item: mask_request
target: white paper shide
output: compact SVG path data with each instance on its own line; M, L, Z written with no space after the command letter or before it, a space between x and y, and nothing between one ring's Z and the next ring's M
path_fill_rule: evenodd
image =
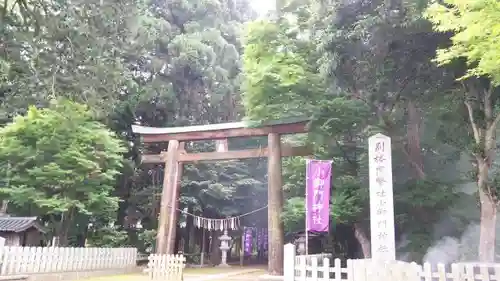
M372 259L386 261L395 260L395 239L394 216L393 193L392 168L391 145L391 138L380 133L369 138L369 165L370 211L371 241L371 247Z

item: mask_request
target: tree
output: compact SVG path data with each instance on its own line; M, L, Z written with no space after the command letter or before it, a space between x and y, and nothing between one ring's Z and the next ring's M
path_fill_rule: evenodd
M282 19L278 22L258 21L248 24L245 42L244 62L243 101L245 108L245 118L255 121L276 120L280 118L303 117L311 114L318 96L323 91L321 80L316 70L315 56L312 43L308 38L302 38L300 30L286 19Z
M496 84L500 84L500 42L497 37L500 36L500 2L493 0L478 0L474 1L460 0L446 0L442 3L434 3L427 10L426 14L429 19L434 25L435 30L439 32L451 32L453 33L451 46L438 49L436 59L437 62L442 65L447 64L458 58L464 58L470 67L461 79L472 77L485 76L491 78Z
M245 65L244 100L248 117L255 120L288 116L292 113L311 118L308 140L314 148L316 159L334 159L334 176L332 190L332 217L336 223L350 224L360 245L360 256L368 257L370 253L368 196L367 138L375 132L382 132L391 136L393 140L394 181L397 239L402 240L406 238L412 242L408 246L412 260L420 260L432 243L433 226L452 204L456 194L456 182L463 175L457 174L452 164L462 144L458 141L465 136L458 133L456 125L462 127L460 111L446 103L445 98L434 95L454 87L455 79L431 62L436 46L448 40L447 36L433 33L430 24L420 17L423 5L406 1L352 1L333 5L319 1L290 1L282 10L278 19L267 22L271 27L252 28L246 40ZM297 160L285 161L284 173L295 175L286 177L286 197L284 220L289 228L302 224L303 202L303 163ZM443 138L436 139L436 135L453 137L453 142Z
M111 196L114 186L115 177L119 172L123 161L122 155L125 151L122 142L100 123L94 120L88 107L64 100L52 101L50 108L42 109L30 107L26 116L18 116L9 124L0 130L0 165L4 182L0 191L12 204L29 206L31 214L45 217L53 224L61 245L66 245L68 232L73 218L78 214L96 215L111 215L117 207L117 198Z
M0 118L5 122L27 109L29 105L47 106L50 100L57 97L64 97L77 102L88 104L90 109L106 117L125 94L134 93L137 89L133 79L137 53L145 53L150 41L150 33L159 27L153 23L146 25L143 21L145 12L141 1L116 0L118 1L82 1L78 2L36 1L4 1L13 5L15 9L0 6L1 15L0 20L0 56L8 65L8 80L0 84L0 100L2 107Z
M456 82L448 69L439 68L430 61L438 45L447 44L449 36L433 32L430 23L421 17L427 1L355 1L334 6L321 5L313 24L317 28L314 33L323 54L320 67L332 93L341 92L352 100L363 101L372 115L365 123L366 127L353 138L366 148L366 136L380 131L392 137L393 146L393 169L398 172L393 174L394 185L397 239L411 241L411 258L416 261L426 253L417 253L415 245L421 248L432 245L433 227L455 202L457 184L465 175L452 169L459 153L466 146L458 140L468 140L464 130L455 132L444 138L434 138L442 135L455 122L463 128L461 111L448 91L456 87ZM366 167L364 161L360 161L359 176L366 179ZM332 107L323 114L331 118L337 115L336 107ZM360 160L367 156L359 153Z
M125 160L113 194L121 199L116 217L118 231L127 230L131 242L138 236L130 226L142 218L145 227L154 228L157 217L154 208L157 183L151 182L151 173L162 174L158 169L139 164L138 157L143 151L138 138L131 133L129 125L140 121L143 125L172 126L234 121L240 118L239 95L241 60L240 28L243 22L254 16L247 1L221 0L196 0L154 1L130 0L60 2L54 1L19 1L0 2L0 118L1 124L11 121L14 115L25 112L29 105L35 105L39 108L47 107L54 97L65 97L72 101L88 104L90 110L99 114L99 120L108 125L122 138L133 144L123 156ZM261 186L258 182L251 183L252 165L206 165L188 166L180 207L196 208L203 205L191 200L196 199L207 205L201 212L211 212L208 216L219 217L253 207L244 203L251 195L244 194L245 188L232 188L232 179L240 186ZM70 237L72 241L81 241L87 235L85 228L90 218L95 227L106 226L112 218L93 218L79 213L71 228L78 238ZM28 207L8 210L16 214L23 214L29 211ZM163 143L146 149L153 153L161 151ZM187 143L187 147L197 149L197 145ZM222 185L221 192L213 192ZM199 194L212 195L200 198ZM229 197L234 193L237 198ZM201 170L201 176L195 176Z
M137 60L136 70L144 74L134 78L140 90L128 95L113 117L113 126L129 139L138 143L138 139L130 133L130 124L136 122L146 125L164 127L236 121L239 117L239 85L241 44L239 34L240 25L251 13L247 1L223 1L178 0L169 2L161 1L152 1L147 6L147 22L157 23L162 29L157 31L155 45ZM236 211L227 212L235 203L232 199L218 201L210 196L199 196L205 194L230 198L232 189L230 180L224 177L228 174L232 177L241 173L227 167L209 163L200 165L186 165L180 204L181 209L186 207L202 214L217 217ZM152 174L158 175L163 173L156 167L141 166L136 168L134 173L127 173L118 191L123 194L118 217L121 225L126 214L140 212L145 219L148 228L155 228L156 213L159 202L153 194L158 193L158 185L154 186L150 179ZM213 143L186 143L187 150L204 151L213 150ZM163 144L148 147L152 153L161 151ZM141 151L142 147L137 145L130 155L133 159ZM190 223L184 230L186 239ZM213 192L219 189L225 192Z
M497 109L500 95L500 88L496 87L500 82L500 43L498 39L500 32L500 2L492 0L468 1L452 0L444 1L446 5L434 4L427 9L427 16L433 23L436 30L442 32L453 32L451 46L437 51L436 61L442 65L455 64L460 59L465 59L469 67L464 76L460 77L462 88L457 91L462 97L468 113L468 127L473 139L473 144L469 147L475 166L481 213L481 222L479 248L479 260L486 262L493 262L495 257L495 248L497 208L500 199L498 195L500 190L497 183L498 176L492 168L497 159L496 153L497 147L496 136L500 115Z

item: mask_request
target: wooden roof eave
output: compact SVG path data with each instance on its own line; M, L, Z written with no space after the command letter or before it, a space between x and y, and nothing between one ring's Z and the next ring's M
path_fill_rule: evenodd
M20 233L25 231L31 228L34 228L40 232L45 234L48 231L43 227L36 221L28 225L15 231L15 233Z

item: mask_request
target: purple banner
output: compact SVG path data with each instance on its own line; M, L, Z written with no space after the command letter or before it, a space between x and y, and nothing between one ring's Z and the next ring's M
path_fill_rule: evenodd
M243 231L244 239L244 254L247 255L252 255L253 245L253 232L251 227L244 227L244 233Z
M265 228L263 230L263 240L262 247L263 251L267 251L268 249L268 230L269 229Z
M306 165L306 231L325 232L329 232L329 213L330 209L329 207L331 179L332 161L316 160L308 159Z
M256 228L257 238L256 236L257 241L256 242L257 249L259 252L262 248L263 236L262 229Z

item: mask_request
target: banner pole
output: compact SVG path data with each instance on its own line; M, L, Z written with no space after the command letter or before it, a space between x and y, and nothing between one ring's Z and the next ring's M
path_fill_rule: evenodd
M308 210L308 188L307 183L309 179L310 176L307 170L306 171L306 187L305 196L306 200L305 205L305 252L306 256L308 255L309 251L309 241L308 226L309 224L308 220L309 215ZM309 166L310 159L307 159L306 162L306 170Z
M307 226L308 224L308 220L306 215L306 224L305 231L306 231L305 234L305 252L307 257L309 250L308 245L309 247L309 238ZM306 213L307 215L307 206L306 208Z
M240 266L243 266L244 262L245 248L245 234L246 236L245 228L243 228L241 239L241 243L240 260Z

